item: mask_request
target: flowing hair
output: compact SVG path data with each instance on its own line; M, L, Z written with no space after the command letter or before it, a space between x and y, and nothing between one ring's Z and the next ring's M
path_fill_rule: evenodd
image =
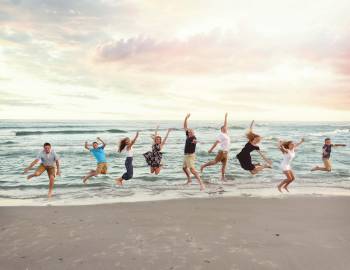
M246 135L246 136L249 141L250 142L254 140L256 138L262 137L261 136L251 131L249 131Z
M292 141L283 141L281 144L281 151L282 149L282 145L285 149L289 149L289 145L294 142Z
M125 148L127 144L125 143L130 139L127 137L123 139L119 142L118 152L122 152Z

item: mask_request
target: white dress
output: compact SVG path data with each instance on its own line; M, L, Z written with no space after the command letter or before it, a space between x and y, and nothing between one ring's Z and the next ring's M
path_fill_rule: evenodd
M283 160L281 164L281 168L283 171L287 171L291 170L291 163L292 161L295 157L295 151L293 150L287 150L287 153L283 153Z

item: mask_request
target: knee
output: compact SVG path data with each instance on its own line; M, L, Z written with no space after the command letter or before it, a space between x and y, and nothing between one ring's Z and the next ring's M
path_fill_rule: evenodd
M197 173L195 169L193 168L191 168L190 171L192 174L196 174Z

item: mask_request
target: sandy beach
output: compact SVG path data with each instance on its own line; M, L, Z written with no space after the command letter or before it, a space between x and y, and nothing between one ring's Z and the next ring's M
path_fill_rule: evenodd
M350 197L293 197L280 199L238 198L192 199L136 203L126 203L88 206L0 207L0 265L3 270L22 269L35 270L46 269L181 269L350 269L350 259L348 255L350 248L350 217L349 213Z

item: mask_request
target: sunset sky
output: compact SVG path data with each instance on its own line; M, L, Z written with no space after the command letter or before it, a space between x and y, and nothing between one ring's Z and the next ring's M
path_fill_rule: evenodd
M236 120L331 120L346 121L350 119L350 0L249 0L205 1L180 0L174 1L154 0L146 1L78 0L74 1L52 0L1 0L0 5L0 118L9 119L182 119L186 112L192 112L194 119L220 119L226 111Z

